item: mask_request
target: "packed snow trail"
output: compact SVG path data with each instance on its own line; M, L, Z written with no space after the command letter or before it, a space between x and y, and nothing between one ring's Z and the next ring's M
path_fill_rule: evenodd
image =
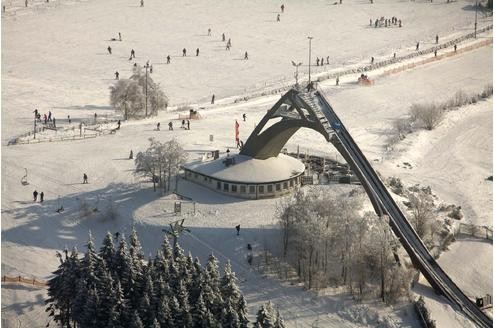
M449 299L453 304L457 305L462 312L478 326L483 327L492 327L492 320L470 300L440 267L425 246L389 193L370 164L321 92L317 91L308 95L312 102L308 105L317 107L331 123L334 128L330 141L339 149L343 148L346 154L341 154L352 161L353 166L360 170L356 174L363 179L362 184L367 186L367 190L370 197L375 204L375 209L378 215L387 214L390 219L389 223L414 264L422 273L434 289ZM307 101L308 97L305 94L303 99ZM376 199L379 206L376 206Z

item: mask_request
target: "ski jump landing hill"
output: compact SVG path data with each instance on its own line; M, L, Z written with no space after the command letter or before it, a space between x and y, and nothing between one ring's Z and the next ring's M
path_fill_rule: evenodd
M256 159L267 159L278 155L286 143L298 129L305 127L317 131L324 136L327 142L331 142L346 160L361 182L367 193L378 216L388 216L390 226L407 252L416 268L419 269L436 292L445 296L453 306L462 312L479 327L493 327L492 320L470 300L440 267L421 240L386 188L325 97L320 89L305 92L295 87L286 93L268 112L252 133L246 142L240 154L252 157Z

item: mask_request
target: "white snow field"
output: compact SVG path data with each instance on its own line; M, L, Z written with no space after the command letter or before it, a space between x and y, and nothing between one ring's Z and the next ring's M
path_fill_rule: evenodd
M34 9L4 0L8 11L2 15L2 274L47 279L57 266L55 251L76 246L82 250L90 229L98 245L107 231L126 233L135 225L146 253L153 253L163 238L162 229L178 218L172 213L175 197L153 192L152 186L133 174L134 162L127 159L131 148L135 154L147 147L150 136L164 142L177 137L189 154L190 161L199 159L205 151L234 147L234 119L239 120L241 140L246 140L256 123L278 99L279 95L256 98L245 103L227 104L223 99L292 78L291 59L307 63L307 35L313 35L313 57L330 56L330 64L319 69L331 70L394 54L411 53L417 40L430 47L437 33L442 41L471 32L474 18L471 1L443 2L375 0L373 6L364 0L345 0L343 5L330 5L335 1L285 1L286 10L278 24L275 19L281 2L256 0L247 2L219 1L172 1L146 0L144 9L134 0L92 0L83 2L58 0L47 6L38 0ZM396 152L386 153L387 133L395 119L406 115L412 103L447 100L460 90L470 93L479 92L492 81L492 45L386 77L372 72L376 85L364 88L352 82L357 76L343 77L337 88L331 80L319 85L373 166L384 176L398 176L407 184L430 185L441 201L462 206L466 222L492 226L492 182L484 180L492 173L492 99L448 113L437 129L408 135ZM420 327L410 304L387 307L377 302L356 304L338 289L319 296L252 271L245 259L247 242L257 250L269 247L277 255L278 230L275 213L278 200L249 201L227 197L183 180L178 191L196 201L195 215L192 204L186 204L185 224L192 231L179 239L184 248L204 260L212 251L223 264L230 258L252 314L268 299L277 304L289 327L377 327ZM191 130L153 131L158 120L164 125L179 116L177 112L162 112L157 118L123 123L116 135L108 135L86 140L5 146L9 138L32 129L32 111L38 107L42 113L52 110L60 125L67 126L65 119L70 114L74 123L94 115L114 114L107 101L115 70L124 78L130 74L133 61L128 60L130 49L135 49L139 66L150 60L154 67L153 79L160 83L173 104L207 102L214 92L221 105L205 105L201 120L191 120ZM470 297L492 292L492 244L475 239L461 239L439 258L441 265ZM48 320L44 308L45 291L27 286L2 284L2 327L44 327ZM424 296L439 327L465 327L471 325L423 282L414 291ZM299 130L286 147L341 158L315 131ZM403 28L369 28L369 20L385 16L402 18ZM117 217L111 220L101 215L82 215L82 203L106 212L111 205ZM329 197L349 191L350 186L327 186ZM31 202L34 189L46 193L43 205ZM233 40L231 52L225 50L220 33ZM479 26L487 26L492 18L479 17ZM121 31L124 41L107 41ZM19 183L27 168L29 185ZM90 184L81 184L83 172L88 174ZM234 226L241 223L241 236L236 236ZM186 59L179 56L183 47L189 51ZM62 204L66 211L61 215L54 211ZM491 32L480 35L481 40L492 38ZM403 161L413 164L411 169L402 168ZM244 51L249 51L249 61L242 60ZM172 58L170 66L164 63L168 53ZM107 45L113 47L112 55L107 55ZM242 114L247 112L247 122L242 122ZM200 47L200 57L192 55ZM205 36L211 26L212 37Z

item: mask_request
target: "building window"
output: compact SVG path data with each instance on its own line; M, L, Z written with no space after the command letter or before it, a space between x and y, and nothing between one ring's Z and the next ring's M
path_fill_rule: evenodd
M187 176L191 176L191 171L187 171Z
M283 190L288 189L288 185L287 182L284 182L283 185L283 189L285 189Z
M254 194L255 192L255 186L249 186L249 193Z
M273 185L268 185L267 187L267 191L268 193L272 193L273 191Z
M281 189L281 184L279 183L277 184L276 185L276 191L280 191Z
M235 184L231 185L231 191L233 192L237 192L237 185L233 185Z
M242 193L246 193L246 186L245 185L241 185L240 188L240 192Z
M259 186L258 187L258 192L260 193L264 193L264 187L265 186L261 185Z
M217 181L217 189L219 189L220 191L221 187L221 182L219 181Z
M290 187L293 187L294 185L294 180L290 180Z
M223 190L225 191L229 191L229 184L228 183L224 183L223 186Z

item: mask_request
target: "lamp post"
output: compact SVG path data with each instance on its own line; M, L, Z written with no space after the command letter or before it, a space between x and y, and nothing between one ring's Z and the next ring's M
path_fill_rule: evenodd
M145 67L146 71L145 86L145 117L149 116L148 115L147 105L148 97L148 81L147 83L148 78L149 60L146 63Z
M306 37L309 39L309 64L308 68L309 72L309 85L311 82L311 40L314 38L311 36Z
M293 66L296 68L296 73L295 71L294 76L296 81L295 85L297 89L298 86L298 69L300 65L301 67L302 63L303 62L299 62L297 65L294 61L291 61Z
M475 4L475 27L474 36L476 39L477 35L477 21L478 5L478 1L476 1Z

